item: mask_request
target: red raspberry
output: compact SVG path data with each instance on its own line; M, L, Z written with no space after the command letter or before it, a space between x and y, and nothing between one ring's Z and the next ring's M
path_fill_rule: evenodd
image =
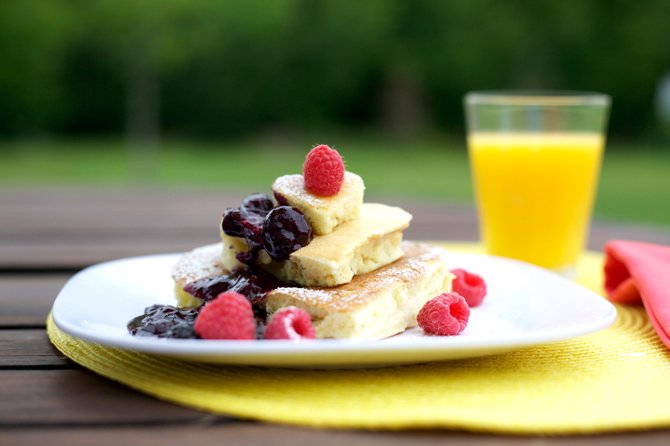
M332 149L326 145L319 145L310 150L306 157L303 167L303 173L305 188L310 193L320 196L332 196L336 194L340 191L344 178L345 169L343 161L337 150Z
M206 304L199 314L195 321L195 333L204 339L223 339L250 340L256 338L255 329L255 322L251 304L247 298L241 294L233 291L228 291L220 294L213 300Z
M448 292L440 295L425 303L417 315L417 319L419 326L423 329L426 334L443 336L456 335L464 330L469 320L470 310L465 300L460 294L453 292Z
M291 340L314 339L316 336L309 314L300 308L289 306L276 312L268 324L265 331L264 339L271 339L280 340L284 339Z
M450 272L456 276L453 281L452 284L453 291L458 293L463 296L470 307L478 306L483 300L487 293L486 284L483 278L480 276L462 269L454 269Z

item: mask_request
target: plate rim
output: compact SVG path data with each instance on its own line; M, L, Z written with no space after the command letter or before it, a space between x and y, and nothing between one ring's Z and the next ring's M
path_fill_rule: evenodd
M241 364L264 366L293 365L298 367L334 364L347 365L347 361L324 361L329 355L349 353L357 356L363 353L387 354L394 353L400 354L428 352L439 355L445 354L443 360L475 357L563 341L590 334L608 327L613 324L617 316L616 307L604 297L576 283L563 278L548 270L518 260L477 253L461 252L447 249L449 255L473 259L484 258L488 261L502 262L524 268L529 268L540 274L576 287L591 298L598 298L608 311L588 322L558 328L529 332L508 333L494 338L457 336L444 337L436 336L413 337L401 342L392 341L393 337L379 340L322 339L297 342L280 340L260 341L177 339L109 335L92 330L71 322L61 314L60 308L72 284L94 271L130 261L160 261L175 260L184 253L153 254L115 259L88 266L71 277L60 290L53 304L51 312L55 325L63 332L74 337L108 347L148 354L168 356L184 360L234 365ZM280 361L286 355L304 357L300 362ZM391 359L385 362L392 364L423 362L415 360L404 361ZM365 365L375 365L378 361L371 359ZM357 363L366 358L351 358ZM450 352L457 355L445 355Z

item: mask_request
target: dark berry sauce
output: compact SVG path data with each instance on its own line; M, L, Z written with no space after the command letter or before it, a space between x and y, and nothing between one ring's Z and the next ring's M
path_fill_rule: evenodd
M268 213L275 207L274 203L271 197L264 194L256 193L248 196L244 199L240 207L241 212L245 214L257 214L264 217Z
M266 317L265 306L265 298L269 292L278 287L295 286L293 284L281 281L270 274L262 271L254 271L249 268L243 268L236 271L230 274L200 279L189 283L184 287L184 291L198 298L202 299L206 303L215 298L221 293L227 291L235 291L245 296L251 302L254 313L257 319Z
M297 286L280 280L256 267L256 261L260 250L265 248L273 259L279 261L286 260L291 253L308 244L312 239L312 229L302 213L298 209L283 205L286 200L277 198L281 206L276 207L270 196L256 193L245 198L239 208L230 208L224 212L221 225L223 232L232 237L240 237L246 240L249 250L237 255L238 260L247 266L229 274L201 279L188 283L183 290L195 297L203 300L203 305L226 291L235 291L245 296L251 302L256 322L256 338L262 338L266 322L265 298L270 291L279 287ZM127 328L132 335L172 338L198 338L193 326L201 308L189 309L181 309L173 306L157 304L146 308L144 314L135 317L128 323Z
M198 309L180 309L174 306L157 304L146 308L145 313L132 319L127 326L130 334L140 336L152 336L172 338L196 338L194 327L194 322L198 314Z
M271 197L263 194L252 194L244 199L239 208L230 208L225 211L222 218L221 228L224 233L232 237L244 238L247 243L248 251L237 254L237 258L241 263L253 267L255 264L261 249L265 249L273 260L281 262L287 260L290 254L310 243L313 237L312 229L302 212L296 208L286 205L286 200L279 194L274 194L281 206L275 207Z
M257 193L248 196L243 200L239 208L230 208L225 211L222 218L221 228L224 233L232 237L244 238L247 243L248 251L237 254L237 259L242 263L248 265L253 265L257 258L258 254L262 248L262 231L264 221L267 215L274 207L274 203L271 197L267 195Z
M279 206L288 206L289 204L288 200L280 193L275 191L273 193L274 197L277 202Z
M288 206L278 206L268 213L264 221L262 234L263 238L263 246L273 260L280 262L288 259L290 254L309 244L313 237L312 229L302 212L296 208Z
M247 297L251 303L256 322L256 330L257 338L262 339L267 319L267 313L265 309L265 298L270 291L279 287L296 286L293 284L280 281L268 273L244 268L229 274L205 278L188 283L183 289L188 293L203 300L203 305L215 298L221 293L227 291L235 291ZM145 313L132 319L127 326L130 334L141 336L155 336L165 338L179 338L190 339L197 338L194 328L195 320L199 313L200 307L192 309L180 309L173 306L156 304L145 309Z

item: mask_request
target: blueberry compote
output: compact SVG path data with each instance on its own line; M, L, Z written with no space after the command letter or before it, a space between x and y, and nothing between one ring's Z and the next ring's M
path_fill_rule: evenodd
M249 268L244 268L236 271L230 274L204 278L188 283L183 290L197 298L203 299L204 304L215 298L221 293L225 291L235 291L245 296L251 302L257 321L264 321L266 316L265 307L265 297L272 290L279 287L292 286L292 284L280 281L268 273L260 271L253 271Z
M313 239L313 232L303 213L295 207L283 205L275 208L271 197L263 194L252 194L244 199L240 207L227 209L223 215L221 227L224 233L232 237L244 238L247 243L248 251L237 254L237 259L244 264L253 266L261 249L265 249L274 261L285 261L291 253L307 245Z
M265 298L270 291L279 287L295 286L294 284L283 282L256 267L255 263L259 251L264 248L274 260L281 261L287 259L292 252L308 244L312 239L312 229L299 209L283 205L276 208L271 197L263 194L252 194L245 198L239 208L232 208L224 211L221 228L228 236L244 238L249 246L249 252L238 254L238 260L248 266L228 274L200 279L189 283L184 287L184 291L202 300L204 305L224 291L236 291L245 296L251 302L255 317L257 338L262 338L266 322ZM145 313L132 319L126 326L132 335L172 338L197 338L194 328L195 320L199 313L199 308L191 309L180 309L173 306L156 304L145 309Z
M243 268L230 274L205 278L188 283L184 288L186 292L200 299L205 303L215 298L224 291L235 291L245 296L251 303L255 318L257 338L262 338L267 318L267 313L265 309L265 298L269 292L278 287L296 286L287 282L280 281L270 274L262 271L254 271L250 268Z
M279 287L296 286L292 284L280 281L270 274L245 268L229 274L204 278L188 283L183 290L197 298L203 299L203 305L215 298L221 293L227 291L235 291L247 297L252 305L256 322L257 331L257 337L262 339L267 317L264 303L266 295L272 290ZM191 309L180 309L173 306L156 304L147 308L144 314L132 319L127 326L130 333L134 335L163 337L170 338L197 338L194 328L194 324L199 312L199 308Z
M267 195L259 193L255 193L248 196L244 199L239 209L245 214L256 214L264 216L274 208L274 204L271 198Z
M132 335L145 336L153 336L173 338L196 338L194 327L194 321L198 314L198 309L180 309L174 306L157 304L146 308L145 313L132 319L127 326L128 330Z
M263 246L273 260L280 262L288 259L290 254L310 243L312 239L313 235L311 227L305 218L303 213L294 207L286 206L280 206L271 210L267 215L264 221L262 233L263 242Z

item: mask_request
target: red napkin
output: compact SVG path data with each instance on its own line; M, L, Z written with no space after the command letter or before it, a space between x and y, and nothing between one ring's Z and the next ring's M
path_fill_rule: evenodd
M642 302L651 321L659 337L666 346L670 347L670 247L646 243L620 240L614 240L607 243L605 247L605 289L611 301L627 304L638 304Z

